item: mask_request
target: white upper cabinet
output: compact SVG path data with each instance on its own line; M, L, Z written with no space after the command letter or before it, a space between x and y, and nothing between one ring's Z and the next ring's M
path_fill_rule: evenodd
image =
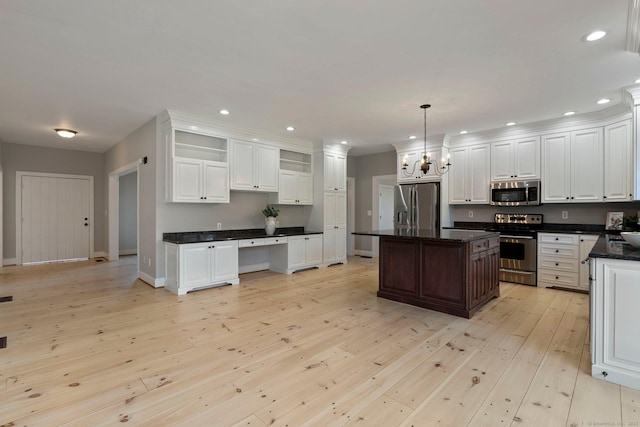
M448 173L449 185L449 204L489 204L490 198L490 151L489 144L483 144L474 146L453 148L449 150L451 165Z
M324 191L346 191L346 156L340 154L324 153Z
M234 190L241 190L271 192L277 192L279 180L278 176L279 156L279 149L277 148L262 144L237 140L232 140L230 145L231 171L231 183L230 188Z
M168 187L167 200L175 202L216 203L229 203L229 185L227 155L227 139L208 135L194 133L166 127L164 131L170 157L168 176L170 181Z
M629 201L633 200L633 165L631 129L631 121L627 120L604 127L604 200L608 202L617 201Z
M277 196L270 199L270 203L281 204L312 205L313 199L312 154L297 152L281 149L279 156L279 190Z
M578 131L542 136L542 172L542 203L598 202L603 200L603 147L602 128L596 128Z
M525 138L495 143L491 143L491 181L500 181L517 179L521 180L540 179L540 137Z

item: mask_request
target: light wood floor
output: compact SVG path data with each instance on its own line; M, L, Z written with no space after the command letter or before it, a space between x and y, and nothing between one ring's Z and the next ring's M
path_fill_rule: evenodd
M502 283L502 297L489 302L471 321L377 298L377 260L352 258L348 265L302 272L289 276L266 272L241 275L241 285L205 290L179 297L135 280L135 256L115 262L85 262L0 269L0 296L12 295L15 301L0 303L0 336L8 336L8 348L0 350L0 426L71 426L127 425L248 426L354 425L359 426L640 426L640 392L591 378L588 345L588 295Z

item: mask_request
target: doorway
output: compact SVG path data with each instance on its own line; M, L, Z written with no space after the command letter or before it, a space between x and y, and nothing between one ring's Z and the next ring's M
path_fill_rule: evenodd
M139 165L141 161L138 160L113 171L109 173L109 200L108 204L109 222L109 236L108 240L109 244L108 257L109 261L119 260L121 243L120 236L121 221L120 220L121 191L120 181L123 176L126 181L126 175L135 175L135 196L136 200L135 219L135 253L139 254L139 217L138 213L139 199ZM138 273L140 270L140 261L138 258L137 263ZM122 223L123 228L128 225ZM126 250L131 248L122 248Z
M138 231L137 233L138 203L137 172L136 171L120 176L119 181L119 250L118 252L120 256L137 255L137 250L138 246L137 241Z

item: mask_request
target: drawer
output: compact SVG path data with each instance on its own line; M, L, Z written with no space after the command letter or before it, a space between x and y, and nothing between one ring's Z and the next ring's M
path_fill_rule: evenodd
M579 235L575 234L570 234L548 233L538 233L538 243L550 243L557 244L574 245L578 245L579 239Z
M499 237L495 237L495 238L488 239L489 243L489 249L490 249L501 246L500 245L500 241Z
M578 272L559 272L542 269L538 271L538 281L546 284L550 286L559 286L578 287Z
M264 241L266 239L259 238L261 239L249 239L239 240L239 248L251 247L258 246L262 246L265 244Z
M473 241L469 244L471 244L471 253L475 253L483 251L489 249L489 240L491 239L482 239L484 240L479 240Z
M544 269L553 271L572 272L578 272L578 261L549 256L543 256L538 259L538 269Z
M538 257L549 256L554 256L558 257L571 258L577 261L579 256L579 248L576 246L546 245L538 244Z
M264 243L264 245L271 245L286 244L288 240L286 236L284 237L272 237L263 239Z

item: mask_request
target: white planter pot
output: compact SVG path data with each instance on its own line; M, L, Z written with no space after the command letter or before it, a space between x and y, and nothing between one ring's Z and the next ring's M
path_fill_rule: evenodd
M273 235L275 231L276 227L276 217L266 217L265 220L265 230L267 235Z

